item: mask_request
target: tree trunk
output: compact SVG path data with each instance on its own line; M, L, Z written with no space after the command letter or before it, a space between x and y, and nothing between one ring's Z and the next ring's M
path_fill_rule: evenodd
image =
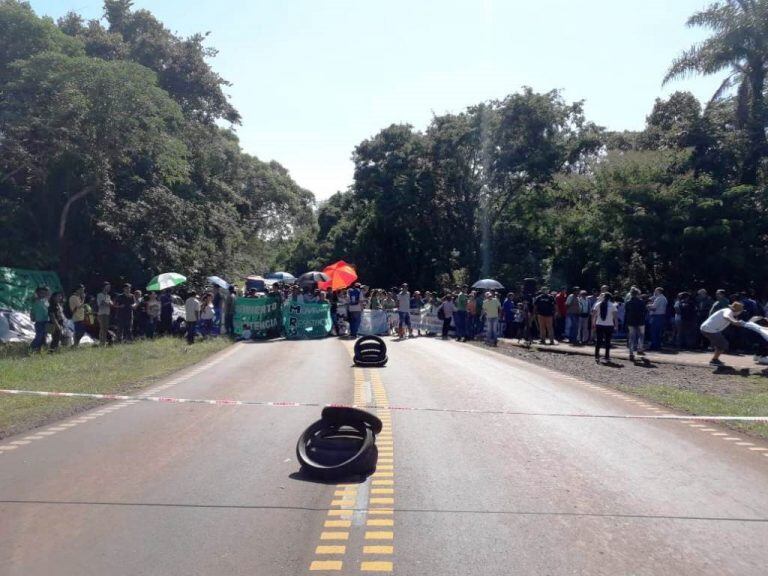
M763 62L750 63L750 74L751 106L748 129L749 149L744 161L741 180L743 184L756 185L758 181L759 166L766 151L765 118L765 104L763 92L765 81L765 73Z
M66 229L70 210L73 204L89 194L93 191L93 186L88 186L70 197L65 204L61 212L59 220L58 245L59 251L59 259L58 272L60 277L65 285L69 285L71 281L70 274L69 249L66 237Z

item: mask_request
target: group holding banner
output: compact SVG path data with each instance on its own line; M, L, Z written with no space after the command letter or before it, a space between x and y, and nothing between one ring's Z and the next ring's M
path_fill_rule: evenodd
M242 337L245 331L254 339L269 339L284 336L288 339L307 339L322 338L330 335L333 325L330 312L330 305L326 302L308 303L289 300L281 303L279 296L270 295L261 297L251 298L240 297L235 300L235 309L233 322L235 334Z

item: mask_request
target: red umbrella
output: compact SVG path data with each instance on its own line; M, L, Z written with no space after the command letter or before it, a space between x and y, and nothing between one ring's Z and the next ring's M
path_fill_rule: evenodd
M346 288L354 283L358 277L355 269L344 261L339 261L325 268L323 271L329 278L329 282L318 282L318 288L325 290L331 287L334 291Z

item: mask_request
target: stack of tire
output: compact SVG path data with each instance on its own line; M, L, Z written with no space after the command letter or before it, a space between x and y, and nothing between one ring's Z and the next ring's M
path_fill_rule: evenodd
M297 446L297 458L305 475L317 479L327 481L336 481L349 478L368 476L375 471L378 453L374 438L382 430L382 422L378 417L365 411L353 408L341 407L327 407L322 410L321 418L306 429L300 437Z
M364 336L357 340L354 347L354 365L361 367L384 367L388 361L386 345L382 339L376 336Z

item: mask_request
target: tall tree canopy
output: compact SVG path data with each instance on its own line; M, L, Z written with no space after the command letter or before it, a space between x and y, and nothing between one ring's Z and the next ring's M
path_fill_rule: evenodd
M297 239L314 230L313 195L299 187L280 164L263 162L242 152L234 132L219 126L218 121L238 122L240 117L223 92L228 85L207 63L216 52L205 46L203 34L179 39L146 10L133 11L131 0L106 0L105 24L98 20L86 21L72 12L57 23L37 17L25 1L0 0L0 228L0 263L25 267L58 268L66 282L108 277L144 281L157 272L176 268L194 275L253 273L278 264L276 257L287 259Z

